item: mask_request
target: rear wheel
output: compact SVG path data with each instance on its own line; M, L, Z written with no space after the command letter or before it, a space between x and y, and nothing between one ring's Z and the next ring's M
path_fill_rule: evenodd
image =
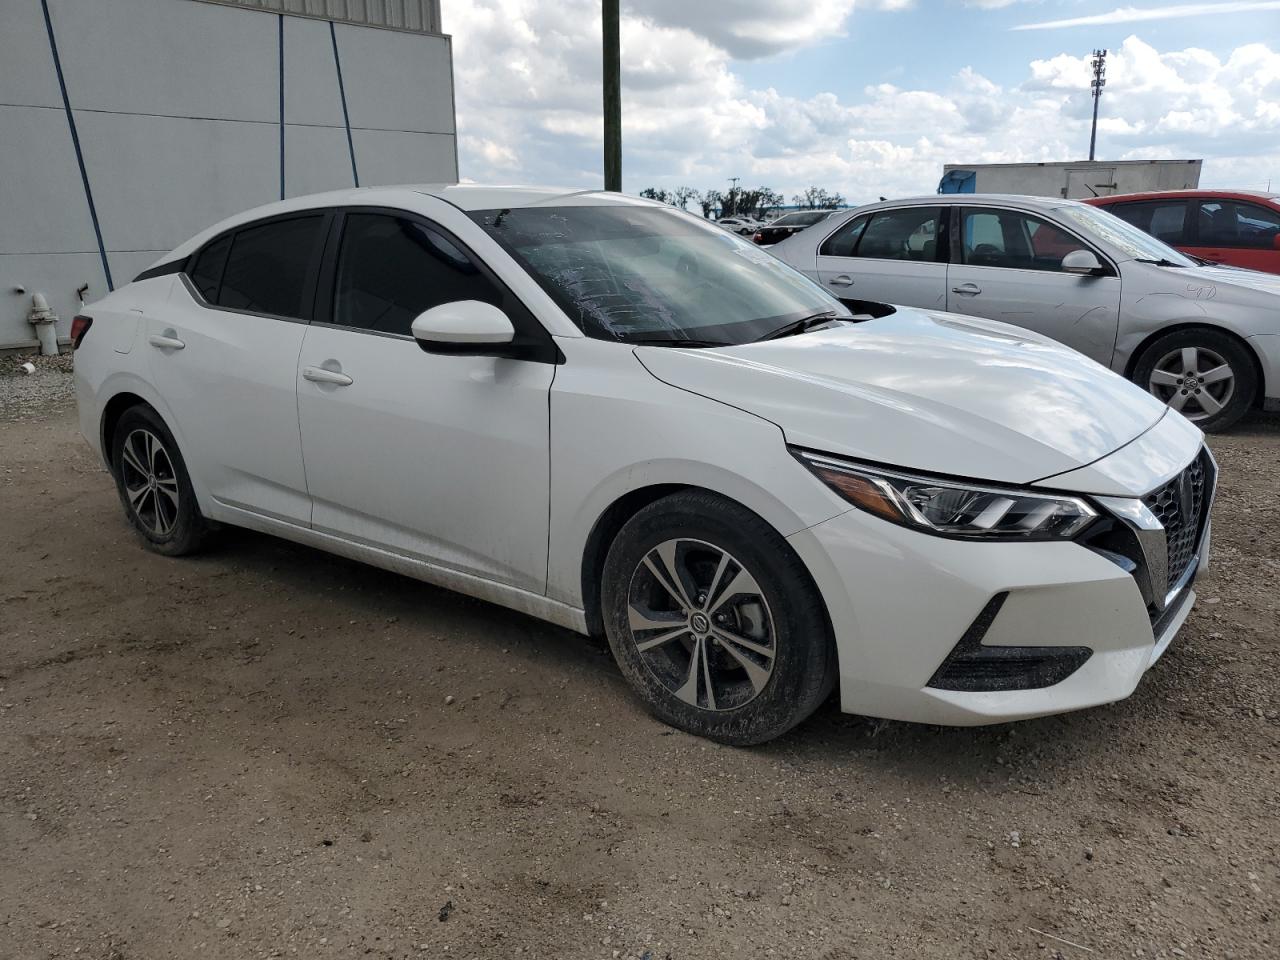
M208 524L200 513L185 465L175 441L160 417L150 407L134 406L122 415L114 430L111 457L119 495L127 517L148 548L165 555L176 556L194 552L201 546L208 531Z
M1256 370L1247 349L1231 336L1216 330L1193 328L1173 332L1157 339L1143 351L1134 369L1134 381L1208 432L1222 431L1230 427L1244 415L1252 404L1257 386Z
M607 636L621 670L655 715L673 726L723 742L744 745L773 739L810 715L830 691L835 680L835 659L820 597L797 556L773 529L750 511L711 493L687 492L669 496L640 511L621 529L606 558L602 591Z

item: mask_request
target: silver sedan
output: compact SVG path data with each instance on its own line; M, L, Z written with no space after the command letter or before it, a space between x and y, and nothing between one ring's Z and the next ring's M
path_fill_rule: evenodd
M1253 406L1280 410L1280 276L1238 269L1205 266L1103 210L1074 201L1016 196L933 196L872 204L836 215L772 247L771 252L820 283L856 311L876 313L889 303L989 318L1029 328L1059 340L1138 383L1206 430L1225 430Z

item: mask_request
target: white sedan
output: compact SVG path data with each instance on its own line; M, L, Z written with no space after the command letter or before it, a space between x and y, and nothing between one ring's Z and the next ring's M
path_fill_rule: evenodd
M128 518L147 547L172 556L196 550L215 522L253 528L452 588L609 641L621 670L651 711L672 725L728 743L764 742L802 721L836 688L845 712L953 724L993 723L1123 699L1172 640L1194 601L1192 581L1207 559L1215 469L1197 427L1118 375L1040 335L995 322L903 307L859 315L754 244L669 207L615 194L450 185L352 190L274 203L208 228L74 321L81 429L114 477Z

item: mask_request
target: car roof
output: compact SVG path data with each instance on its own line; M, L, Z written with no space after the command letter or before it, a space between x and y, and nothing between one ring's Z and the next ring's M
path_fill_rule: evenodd
M934 194L890 200L886 200L864 205L856 209L868 209L906 205L1008 205L1012 204L1027 207L1053 209L1080 202L1058 197L1047 197L1013 194L976 193L972 194Z
M1260 200L1273 200L1280 198L1280 194L1266 191L1242 190L1216 190L1199 188L1140 192L1110 195L1089 199L1084 202L1096 205L1106 205L1111 203L1139 200L1199 198L1204 199L1212 198Z

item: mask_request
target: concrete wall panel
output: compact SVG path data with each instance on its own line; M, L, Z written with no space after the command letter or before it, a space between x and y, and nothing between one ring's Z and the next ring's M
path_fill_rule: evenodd
M453 133L454 127L449 41L445 38L372 30L338 24L336 29L352 126L363 129L403 130L436 133Z
M171 0L49 0L71 103L74 108L164 115L278 121L278 17L268 13Z
M452 136L394 131L355 130L353 134L361 186L455 181L457 178L454 160L454 144Z
M0 106L0 213L0 254L86 251L98 250L63 108Z
M76 112L88 168L95 173L95 198L107 251L169 249L213 223L239 211L279 199L279 130L278 125L146 116L114 115Z
M344 124L337 73L329 24L324 21L285 17L285 116L288 123L323 125L340 127Z
M63 107L48 40L42 10L38 0L17 3L5 0L0 16L0 61L4 83L0 96L6 103Z
M80 308L75 289L83 284L90 284L85 298L90 301L106 294L107 290L99 254L96 249L90 253L52 255L48 254L0 255L0 344L10 344L34 339L33 328L24 320L31 306L31 295L37 291L44 292L59 319L56 329L60 337L68 336L72 319ZM13 288L20 285L27 289L24 295L13 294Z
M352 174L349 149L345 131L342 127L299 126L290 124L286 126L286 192L290 197L332 190L349 188L354 185Z

